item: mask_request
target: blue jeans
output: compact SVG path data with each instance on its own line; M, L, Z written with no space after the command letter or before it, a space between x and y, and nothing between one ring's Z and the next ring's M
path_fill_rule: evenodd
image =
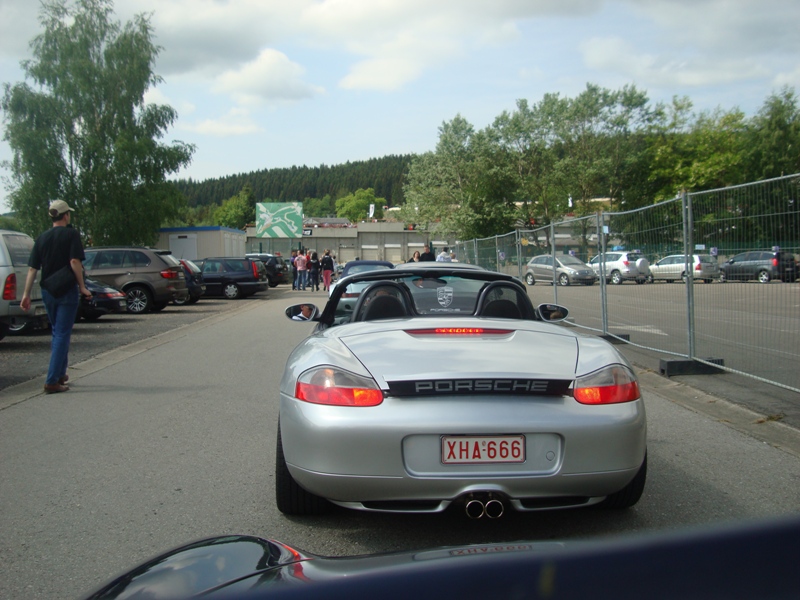
M57 299L44 289L41 290L43 299L51 326L52 337L50 362L46 380L46 384L51 385L57 384L59 379L65 375L68 367L68 356L71 334L78 308L79 294L77 284L72 290Z
M297 289L301 289L305 290L307 283L307 278L308 270L298 270L298 274Z

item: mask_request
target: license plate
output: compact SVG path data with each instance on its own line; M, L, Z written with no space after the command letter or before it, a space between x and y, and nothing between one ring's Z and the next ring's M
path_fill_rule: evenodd
M46 307L44 306L36 306L34 310L34 316L41 316L47 314L46 311Z
M122 308L126 308L127 306L127 300L124 299L119 301L119 307Z
M521 463L525 461L525 435L508 435L504 436L442 436L442 464L471 464L494 463Z

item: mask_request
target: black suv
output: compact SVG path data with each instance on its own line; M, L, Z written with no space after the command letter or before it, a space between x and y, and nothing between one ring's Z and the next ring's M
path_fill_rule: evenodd
M262 253L247 253L246 257L260 260L264 263L267 273L270 287L275 287L280 284L289 282L290 278L288 266L281 256Z
M720 281L725 282L731 280L757 280L762 283L767 283L775 278L785 282L795 282L798 277L798 267L793 254L780 251L749 251L734 256L720 266Z
M131 313L142 313L162 310L167 304L175 299L181 300L189 296L183 268L178 260L172 256L171 251L141 247L93 247L85 249L84 269L88 276L124 292L127 297L127 310Z
M244 257L210 257L199 261L194 261L202 271L203 279L206 286L205 296L223 296L229 299L243 298L268 289L268 278L266 269L262 261L254 258Z

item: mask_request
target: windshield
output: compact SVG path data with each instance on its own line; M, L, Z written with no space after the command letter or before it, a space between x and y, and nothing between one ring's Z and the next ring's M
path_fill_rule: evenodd
M586 267L585 263L576 257L569 255L558 257L559 262L564 266Z

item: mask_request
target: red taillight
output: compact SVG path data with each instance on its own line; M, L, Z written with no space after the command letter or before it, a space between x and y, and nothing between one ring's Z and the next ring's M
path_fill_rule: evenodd
M579 403L595 405L621 403L638 400L641 396L637 381L633 373L627 368L621 365L615 365L600 370L587 376L577 379L573 387L573 396Z
M15 273L11 273L6 279L4 283L2 296L3 300L16 300L16 277Z
M777 267L779 266L779 262L777 258L773 256L772 261L772 265L773 267Z
M176 270L165 269L160 272L160 274L163 278L168 279L175 279L179 278L179 274Z
M251 261L251 266L253 273L253 275L255 279L259 279L259 271L257 265L255 261Z
M624 260L622 261L623 263L626 267L629 266L629 262L628 260Z
M295 397L300 400L311 403L338 406L369 407L381 404L383 400L383 393L372 379L332 368L326 367L311 370L301 375L296 385Z
M699 264L696 264L695 269L696 271L700 271L702 270L702 266L701 263L697 263Z
M420 329L410 330L406 330L407 334L415 336L432 335L508 335L514 332L512 330L500 329L456 327L443 327L439 328Z

